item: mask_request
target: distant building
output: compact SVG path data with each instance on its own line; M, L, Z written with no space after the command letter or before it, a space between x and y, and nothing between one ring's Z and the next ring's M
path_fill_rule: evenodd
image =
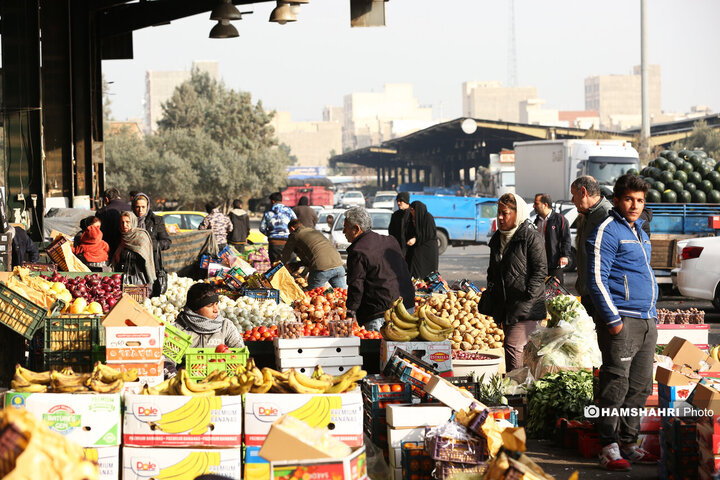
M336 121L342 123L344 119L344 114L343 107L337 106L325 106L323 109L323 121L328 122Z
M593 128L596 130L600 128L600 119L597 111L589 110L582 110L578 111L558 111L558 119L563 122L567 122L569 127L587 129Z
M641 83L640 66L634 66L632 75L598 75L585 78L585 110L597 110L600 118L600 127L606 129L628 128L640 125L641 105ZM659 65L650 65L648 69L649 103L649 112L651 117L661 114L661 81Z
M538 98L537 87L503 87L502 82L496 81L483 82L471 81L462 83L463 116L491 120L514 122L520 122L519 108L520 102Z
M175 88L191 77L191 71L195 69L209 74L212 79L219 80L219 65L217 61L194 61L192 65L192 70L172 71L146 71L145 119L144 125L146 133L151 133L157 131L157 123L162 117L162 110L161 105L170 99L175 90Z
M123 131L127 131L131 135L139 138L143 138L143 133L141 123L138 121L129 120L124 122L120 121L110 121L108 131L105 132L105 134L110 135L116 135Z
M342 145L342 152L379 144L384 141L428 127L436 123L432 118L432 108L420 106L418 100L414 97L412 84L385 84L383 92L378 93L370 92L357 92L345 95L343 108ZM339 110L328 111L328 119L337 114Z
M545 100L541 99L528 99L519 102L519 123L550 126L569 126L569 122L560 121L558 111L551 109L544 109L541 107L545 104Z
M291 150L290 154L297 157L296 167L324 167L328 165L328 160L333 152L338 155L342 150L342 124L338 121L310 121L292 122L290 112L277 112L273 118L272 123L279 141L289 146Z

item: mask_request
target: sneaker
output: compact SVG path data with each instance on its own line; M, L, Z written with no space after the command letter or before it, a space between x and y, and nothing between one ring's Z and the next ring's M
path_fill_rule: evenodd
M631 445L627 447L623 447L620 451L622 457L627 460L631 463L642 464L653 464L657 463L660 459L655 455L641 448L636 445Z
M627 471L631 470L631 466L629 462L622 457L617 442L604 446L599 455L601 466L605 469L611 471Z

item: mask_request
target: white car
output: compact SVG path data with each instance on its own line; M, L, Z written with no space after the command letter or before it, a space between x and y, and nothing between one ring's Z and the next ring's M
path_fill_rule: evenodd
M365 205L365 199L363 193L360 191L348 191L344 193L339 201L338 206L348 208L357 206L364 207Z
M346 249L350 244L345 237L343 230L345 215L344 211L336 216L332 230L330 239L343 257L347 254ZM385 209L366 209L370 215L372 220L372 230L377 233L383 235L388 235L388 229L392 212Z
M327 222L327 217L332 214L333 218L333 222L336 217L341 213L345 211L344 209L324 209L318 212L318 222L315 227L315 228L323 233L326 237L330 238L331 226Z
M372 208L378 209L376 208L388 209L393 210L395 207L395 199L398 194L394 191L378 191L375 196L373 201Z
M720 311L720 237L704 237L686 240L680 254L681 263L677 275L677 285L680 292L684 296L712 301L714 308Z

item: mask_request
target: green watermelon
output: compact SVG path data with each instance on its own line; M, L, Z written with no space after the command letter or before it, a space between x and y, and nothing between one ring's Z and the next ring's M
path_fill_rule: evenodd
M679 203L691 203L692 201L692 194L688 190L684 190L678 194L678 199Z
M668 171L662 171L659 176L659 180L666 184L671 183L674 179L674 177L672 173Z
M684 164L685 163L683 159L679 157L678 157L674 160L672 160L672 162L676 167L678 170L682 169L682 168Z
M646 202L649 203L660 203L662 200L662 196L660 192L652 188L651 187L646 194Z
M631 168L626 171L626 174L631 174L637 176L639 176L639 174L638 170L634 168Z
M688 175L688 182L694 183L699 186L702 181L702 176L698 173L700 172L689 172Z
M706 193L701 190L697 189L696 191L692 192L692 199L693 203L706 203Z
M710 180L711 182L715 183L716 180L720 180L720 172L714 171L710 171L705 178L706 180Z
M665 203L677 203L678 196L676 192L670 189L668 189L663 192L662 197L662 202Z
M677 153L673 150L663 150L659 155L670 161L674 160L678 157Z
M650 165L656 168L663 170L668 162L665 158L661 157L657 157L656 159L652 161Z
M712 170L708 165L704 164L700 164L696 169L697 172L701 175L704 180L707 176Z
M691 151L683 149L678 152L678 156L683 159L686 160L692 153Z
M698 184L698 188L708 194L713 190L713 183L708 180L703 180L699 186Z
M707 202L710 203L720 203L720 191L713 189L712 191L707 194Z
M685 190L686 190L692 193L693 192L697 189L697 187L694 183L688 182L684 185Z
M673 180L673 181L668 184L667 183L667 188L672 190L678 193L682 192L684 186L683 185L679 180Z
M686 172L682 170L681 170L674 172L674 179L681 181L684 184L688 182L688 176Z
M649 173L650 167L645 167L640 170L640 175L644 177L648 177L650 176Z
M716 161L715 167L715 171L720 172L720 161L718 161L717 163Z
M701 161L700 157L694 154L691 154L688 159L687 161L693 166L693 168L697 170L700 166L702 162Z
M668 161L665 166L664 169L666 171L670 171L668 172L674 173L677 171L677 167L672 162Z
M694 168L690 162L684 162L682 169L683 170L688 174L694 171Z
M652 186L652 188L653 188L659 192L662 192L668 188L670 186L666 186L662 181L656 180Z
M702 150L698 150L694 152L697 155L702 159L704 159L708 158L708 157L707 153Z

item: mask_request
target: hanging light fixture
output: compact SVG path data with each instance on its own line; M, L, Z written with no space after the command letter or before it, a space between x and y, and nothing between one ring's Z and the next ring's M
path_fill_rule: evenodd
M300 12L300 6L304 4L308 4L310 0L286 0L287 2L290 6L290 10L293 15L298 15Z
M291 11L289 3L284 1L279 0L276 7L272 11L269 20L270 22L274 22L283 25L289 22L293 22L297 20L296 16Z
M224 19L227 20L241 20L242 18L241 12L231 3L231 0L221 0L211 12L210 20L220 21Z
M239 37L239 33L235 27L229 23L229 20L223 19L218 21L218 23L210 30L209 38L217 39L232 38Z

